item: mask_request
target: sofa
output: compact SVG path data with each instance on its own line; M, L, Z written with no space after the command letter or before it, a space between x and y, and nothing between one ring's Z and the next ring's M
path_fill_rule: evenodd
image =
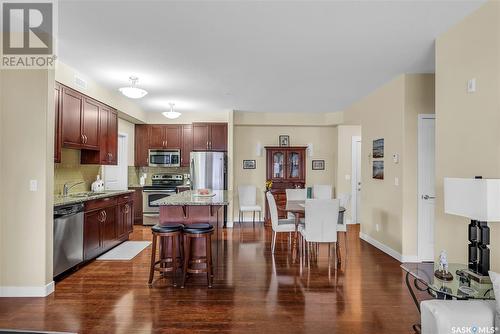
M421 302L421 324L422 334L440 334L477 333L491 334L500 333L500 329L495 332L495 324L500 328L500 321L496 311L496 300L441 300L435 299Z

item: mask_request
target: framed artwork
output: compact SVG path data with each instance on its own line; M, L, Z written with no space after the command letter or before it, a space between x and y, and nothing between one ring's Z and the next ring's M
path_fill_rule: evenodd
M384 139L382 138L383 139L378 139L373 141L372 158L384 158Z
M256 169L256 160L243 160L243 169Z
M312 170L324 170L325 168L325 161L323 160L312 160Z
M286 147L290 146L290 144L289 135L279 135L279 146L282 147Z
M384 178L384 161L373 161L372 178L375 179L383 180Z

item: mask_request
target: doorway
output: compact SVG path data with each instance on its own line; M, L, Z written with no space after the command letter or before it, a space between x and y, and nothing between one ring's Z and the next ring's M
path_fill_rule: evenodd
M419 261L434 261L434 243L435 207L435 114L424 114L419 116L418 121L418 199L418 255Z
M351 209L352 223L356 224L360 224L361 200L361 187L362 183L361 178L361 136L352 136L352 163L351 182L352 192Z
M103 166L103 178L106 191L107 190L126 190L128 187L128 134L119 133L118 138L117 166Z

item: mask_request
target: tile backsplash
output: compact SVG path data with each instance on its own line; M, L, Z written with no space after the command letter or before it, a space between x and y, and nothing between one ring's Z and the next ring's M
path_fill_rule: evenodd
M69 191L71 192L79 192L90 191L91 184L95 180L97 175L101 173L101 165L84 165L80 164L80 150L69 149L63 148L61 154L61 163L56 163L54 167L54 194L57 195L62 194L64 184L69 183L71 184L84 181L84 183L76 186Z

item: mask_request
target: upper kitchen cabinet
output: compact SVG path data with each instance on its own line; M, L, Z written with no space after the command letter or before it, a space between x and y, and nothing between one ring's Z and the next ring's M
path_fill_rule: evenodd
M88 164L115 165L117 164L117 156L118 120L117 111L111 107L98 103L99 111L99 130L100 138L99 149L98 151L82 150L81 157L81 164Z
M99 103L67 87L62 86L62 100L60 113L61 119L60 123L61 127L62 145L63 147L79 149L99 150Z
M227 151L227 123L193 123L193 150L202 151Z
M81 149L81 163L88 164L117 165L118 115L116 110L104 104L63 85L56 82L54 100L55 98L55 162L60 162L60 157L61 147L76 149Z
M181 126L177 125L149 125L149 149L168 149L170 148L175 149L181 149Z
M60 84L56 82L55 85L54 103L55 111L55 127L54 125L55 130L54 151L54 163L61 163L61 123L60 125L61 117L60 113L61 111L61 90L62 88Z
M140 167L144 167L148 166L148 161L149 157L148 155L149 145L149 137L148 133L149 129L149 126L144 124L136 124L135 127L135 166Z
M181 167L189 167L190 165L190 154L193 149L193 126L191 125L182 125L182 135L181 158Z

